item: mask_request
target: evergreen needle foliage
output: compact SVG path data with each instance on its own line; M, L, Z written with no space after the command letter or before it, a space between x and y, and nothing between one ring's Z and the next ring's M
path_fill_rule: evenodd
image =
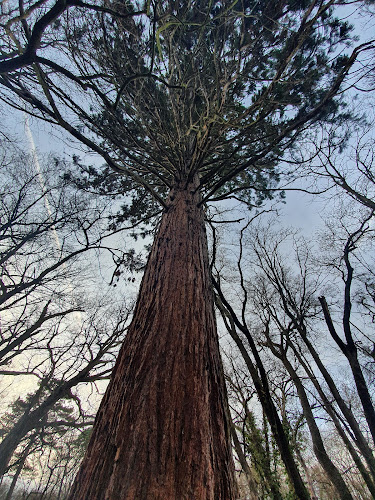
M252 206L271 196L269 189L277 184L279 173L277 167L287 149L295 146L297 139L316 122L336 122L348 117L339 94L361 52L370 48L369 43L350 50L353 41L350 24L338 18L340 3L330 0L321 2L291 1L229 1L150 2L142 6L135 2L101 2L74 9L75 2L69 3L65 14L44 30L45 44L40 45L35 64L1 76L4 100L16 107L21 107L13 93L30 104L29 112L60 125L104 158L108 167L125 175L115 178L108 169L100 172L90 169L89 182L108 192L131 193L132 201L124 208L126 217L150 215L156 211L155 202L164 206L171 187L188 183L198 175L203 201L235 197ZM28 47L31 41L27 34L36 30L32 15L22 24L10 9L7 27L7 44Z

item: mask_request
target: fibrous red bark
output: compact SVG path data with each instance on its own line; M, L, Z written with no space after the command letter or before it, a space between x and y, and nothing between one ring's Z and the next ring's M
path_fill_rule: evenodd
M187 189L178 189L170 197L170 206L163 216L147 265L133 319L121 350L109 385L99 410L88 449L70 496L70 500L145 500L184 500L231 500L235 498L235 488L225 385L219 350L208 261L203 212L198 206L198 196L191 185Z

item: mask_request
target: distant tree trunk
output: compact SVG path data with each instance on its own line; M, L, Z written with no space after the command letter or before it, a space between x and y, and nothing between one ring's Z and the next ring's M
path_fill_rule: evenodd
M243 472L245 475L248 486L249 492L248 490L248 495L250 500L258 500L258 493L257 495L258 487L254 475L247 462L246 457L238 438L236 429L233 423L231 429L232 438L235 450Z
M342 425L342 421L338 416L337 412L321 386L318 380L314 375L309 366L304 359L300 351L296 346L294 342L287 339L286 341L288 345L293 351L294 355L306 373L309 379L313 384L323 404L324 409L330 417L338 433L357 467L369 490L374 499L375 497L375 484L367 469L363 463L360 456L347 433L347 425ZM297 455L300 462L305 471L306 478L308 479L307 471L301 460L303 456ZM356 440L356 444L361 451L358 440ZM350 425L349 420L348 423Z
M145 271L134 315L96 419L92 436L87 452L70 494L70 500L143 500L192 499L231 500L235 498L234 470L230 442L230 430L226 391L219 349L209 269L203 209L197 206L199 197L192 184L184 189L176 189L170 197L170 206L163 216Z
M334 463L330 458L326 450L317 424L310 405L305 388L304 387L299 376L286 356L284 352L280 354L278 353L269 340L268 344L271 349L273 354L279 358L283 363L291 378L296 388L303 411L310 433L313 445L313 450L317 459L327 476L331 481L338 494L340 499L345 500L354 500L340 472Z
M5 500L11 500L14 491L19 477L24 466L25 462L34 443L33 439L28 445L24 451L21 457L15 473L12 479L12 481L9 489L6 495Z
M270 426L291 483L293 486L298 500L310 500L310 496L304 483L293 456L289 441L282 423L279 416L271 395L266 371L254 341L246 325L241 323L232 308L226 300L218 283L214 281L215 287L218 294L218 299L217 304L223 315L226 315L225 309L230 317L232 324L228 331L235 342L240 351L251 376L261 404ZM242 340L236 331L236 327L245 335L255 359L256 365L253 362Z
M79 382L84 381L90 371L97 363L97 359L93 358L85 367L69 380L64 382L57 386L41 404L32 410L29 409L33 406L32 402L29 407L13 426L0 444L0 478L7 472L9 462L13 454L25 436L33 429L37 429L44 425L43 420L47 418L49 412L58 401L69 395L71 388L76 386ZM40 394L40 389L34 394L34 403L38 400L37 395Z
M312 477L311 476L310 472L305 460L304 459L301 452L298 447L297 445L295 448L295 452L298 460L305 474L307 486L311 497L311 500L319 500L318 496L316 495Z
M313 359L323 376L325 381L337 403L355 437L355 442L366 461L372 476L372 478L375 478L375 462L372 450L368 442L363 434L359 425L350 407L346 403L342 397L333 379L324 365L313 345L308 339L306 331L303 329L298 329L302 339L307 347L313 358Z
M358 395L360 399L368 426L375 445L375 410L371 396L360 364L358 358L358 351L351 332L350 312L352 306L350 296L353 273L353 269L349 261L348 242L345 248L344 259L346 263L348 275L345 284L345 299L343 321L344 333L345 331L346 345L340 338L335 329L325 297L319 297L328 329L332 337L347 359L351 369Z

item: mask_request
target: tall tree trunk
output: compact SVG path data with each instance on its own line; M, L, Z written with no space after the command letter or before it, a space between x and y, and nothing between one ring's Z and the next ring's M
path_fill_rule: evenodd
M96 419L92 437L85 457L70 494L70 500L145 500L171 500L194 499L231 500L235 498L234 470L231 451L227 399L219 348L208 264L207 245L202 208L198 208L199 196L190 184L186 189L177 189L170 197L170 206L163 216L147 265L134 315Z
M375 445L375 408L360 364L358 358L358 351L351 332L350 312L352 306L350 296L353 271L349 261L347 243L345 251L344 258L346 263L348 275L345 284L345 299L343 321L343 326L346 340L346 344L341 339L337 333L333 323L325 297L319 297L328 329L332 337L347 359L349 363L355 383L358 395L360 399L366 420Z
M235 342L240 351L251 376L260 402L267 418L291 483L293 486L298 500L310 500L310 496L299 471L292 452L288 438L273 401L268 382L266 371L254 341L246 325L241 323L230 305L226 300L218 283L214 280L214 284L218 295L217 306L221 311L224 318L227 314L230 318L230 325L226 325L229 333ZM236 331L236 327L245 335L255 359L256 365L253 362L242 340Z
M312 440L314 454L328 477L331 481L338 494L340 499L345 500L354 500L340 472L329 456L326 450L317 424L314 416L304 387L299 376L286 356L285 351L281 353L276 350L273 346L270 339L268 338L269 342L268 344L273 354L279 358L283 363L291 378L296 388L298 395L309 430Z
M317 352L311 342L310 342L304 329L298 329L301 337L312 356L318 368L322 374L326 383L337 403L355 437L355 442L366 461L372 476L373 481L375 477L375 461L371 447L363 434L357 421L351 409L343 399L333 379L322 362Z
M327 396L311 369L301 354L300 350L296 346L294 342L286 339L287 344L300 364L303 368L310 381L311 381L322 401L324 409L330 417L339 435L350 454L369 490L373 497L375 498L375 484L372 479L369 472L363 463L354 446L347 432L347 425L342 425L336 411L334 406ZM299 462L302 463L298 455ZM358 441L356 443L358 447Z

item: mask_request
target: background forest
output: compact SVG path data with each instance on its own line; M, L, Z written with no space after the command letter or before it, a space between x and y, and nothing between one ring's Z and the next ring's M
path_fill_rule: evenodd
M129 328L150 249L174 191L193 185L204 213L216 317L230 409L230 429L239 499L375 499L375 418L374 395L375 365L375 254L374 250L375 172L375 85L374 4L366 1L151 2L33 0L0 4L0 95L3 120L0 130L0 401L0 499L66 499L85 453L99 405L121 346ZM35 149L31 129L40 142Z

